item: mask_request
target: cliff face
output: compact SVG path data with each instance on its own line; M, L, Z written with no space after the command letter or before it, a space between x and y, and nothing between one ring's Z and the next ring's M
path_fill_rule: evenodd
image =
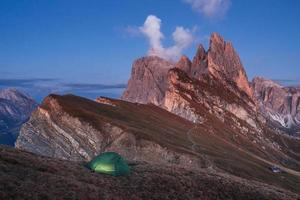
M205 74L201 76L201 79L192 78L182 71L175 68L169 71L169 84L170 86L166 93L164 105L167 110L196 123L206 120L207 113L215 116L224 123L226 118L229 120L242 120L252 129L259 134L261 130L264 120L256 110L256 105L249 97L241 98L241 96L245 94L237 91L233 92L233 86L224 86L221 80L211 77ZM239 128L243 129L246 128L242 126Z
M260 134L266 121L272 122L267 124L272 128L277 127L276 131L280 130L294 136L300 136L300 108L299 103L300 89L293 87L283 87L271 81L260 78L255 78L251 88L245 71L238 55L230 42L226 42L220 35L213 33L210 39L210 48L206 51L200 44L192 61L184 55L175 65L156 57L141 58L144 62L134 62L132 75L129 81L129 85L122 97L123 100L134 102L147 103L152 103L193 122L201 122L205 117L205 112L212 113L224 122L225 117L230 118L230 114L244 121ZM144 73L149 71L147 65L157 73ZM197 111L200 106L207 111ZM240 126L240 130L246 130L246 127Z
M135 62L133 66L132 74L127 88L122 97L123 100L134 102L147 103L152 103L196 123L205 117L196 111L198 106L202 106L210 113L214 113L221 118L224 118L225 113L231 113L236 117L245 121L254 128L260 130L261 128L259 124L263 122L263 118L257 114L257 107L253 98L253 94L252 89L249 85L245 71L238 56L231 43L227 42L219 35L215 33L211 35L209 51L205 51L202 45L199 46L192 62L186 56L182 56L180 60L175 64L169 63L158 58L155 59L155 64L152 63L153 59L152 57L140 59L149 61L146 66L144 62ZM145 74L148 69L148 65L157 66L156 70L162 78L155 78L162 81L153 81L153 77L158 77L158 75ZM215 92L220 90L220 93Z
M210 40L210 46L207 52L201 44L199 46L192 62L185 56L182 56L180 60L175 64L164 60L158 57L151 56L142 58L135 61L132 68L131 78L128 83L128 86L122 97L122 99L134 102L147 103L155 103L162 99L163 99L165 91L168 86L166 82L168 70L175 67L187 73L189 77L193 78L200 79L203 74L206 74L222 81L224 85L228 85L233 84L250 97L252 98L253 92L248 82L248 79L242 64L238 55L230 42L226 42L221 36L216 33L212 33Z
M207 61L208 59L207 69L211 75L225 81L232 81L240 90L244 92L251 98L253 94L251 87L249 85L248 79L245 71L238 55L235 51L232 44L229 42L225 42L221 36L216 33L211 35L210 43L210 47L207 54Z
M280 129L292 135L296 136L300 136L300 89L295 87L284 87L270 80L265 79L261 77L257 77L252 80L252 85L255 92L255 95L260 105L262 112L270 121L275 123L278 127Z
M123 94L121 98L132 102L143 103L152 103L156 105L161 105L164 98L166 87L167 89L167 74L168 70L175 66L173 64L158 57L152 56L144 57L136 60L133 64L131 76L130 81L129 79L127 88Z
M37 103L31 98L26 95L15 89L5 89L0 91L0 143L3 144L13 145L19 133L20 128L23 123L28 119L32 111L37 107Z

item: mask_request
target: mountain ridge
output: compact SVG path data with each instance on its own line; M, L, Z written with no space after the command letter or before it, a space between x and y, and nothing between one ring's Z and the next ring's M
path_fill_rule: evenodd
M283 182L279 176L275 176L268 168L271 163L284 166L290 169L299 170L300 166L297 156L299 152L297 145L293 148L292 144L297 144L296 140L268 132L257 138L254 134L248 135L232 128L232 124L225 124L212 114L207 114L206 122L195 124L156 106L152 104L147 105L127 102L102 97L96 102L71 95L60 96L56 95L50 95L33 114L29 121L23 125L16 144L17 148L43 155L57 158L78 161L87 161L99 153L105 151L116 151L129 161L134 162L144 162L166 166L177 166L193 170L201 168L211 171L221 171L238 176L262 182L266 181L263 177L269 177L267 183L297 191L298 183L300 186L300 177L286 172L280 176L287 176ZM254 158L253 154L269 161L267 162ZM252 152L248 154L243 151ZM288 143L288 147L283 145Z
M31 113L38 105L32 98L16 89L12 88L0 90L0 136L1 144L6 144L13 145L19 133L20 128L23 123L28 119Z

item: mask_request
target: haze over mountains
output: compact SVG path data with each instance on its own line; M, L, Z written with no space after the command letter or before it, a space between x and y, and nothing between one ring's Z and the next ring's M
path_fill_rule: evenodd
M131 76L127 87L120 100L103 97L98 98L94 101L72 95L49 95L33 113L30 118L22 127L16 143L16 148L44 156L52 157L51 160L65 159L74 162L86 162L103 151L114 151L119 153L128 161L135 164L138 170L133 174L139 174L140 167L153 172L157 170L191 171L191 174L186 176L189 180L193 175L209 174L217 187L224 187L221 183L216 181L219 173L223 173L228 181L241 180L234 183L233 190L241 190L245 181L251 189L259 182L265 185L259 193L261 199L270 199L270 195L275 199L298 199L300 192L300 140L296 137L291 137L286 134L297 136L298 133L293 131L297 128L298 96L294 89L287 89L260 78L254 79L253 84L249 82L241 61L230 42L226 42L219 34L213 33L210 39L210 47L206 51L200 44L192 61L184 55L176 64L156 56L149 56L137 59L133 64ZM204 192L203 197L215 199L205 192L208 187L202 186L196 190ZM159 194L161 190L160 186L153 186L152 195ZM142 195L147 189L138 184L138 195ZM282 173L275 173L270 169L276 165ZM217 195L223 196L225 192L220 189L215 191ZM230 193L228 198L243 198ZM11 151L11 155L19 155L19 151ZM197 198L197 194L193 193L189 198L193 199ZM275 90L279 90L283 94L278 97ZM117 188L122 186L122 182L115 183ZM41 159L33 155L29 159ZM83 191L85 187L79 186L78 190ZM8 161L2 165L9 165ZM108 179L109 184L114 181ZM175 176L174 181L179 181ZM59 173L54 170L54 174Z
M36 102L40 103L45 97L51 93L62 94L70 94L70 93L85 97L87 98L94 99L99 96L99 94L113 98L117 98L121 95L123 90L126 86L126 84L103 84L91 83L69 82L65 82L61 80L52 78L42 78L20 79L7 78L5 79L0 79L0 89L14 88L20 91L24 91L33 98Z

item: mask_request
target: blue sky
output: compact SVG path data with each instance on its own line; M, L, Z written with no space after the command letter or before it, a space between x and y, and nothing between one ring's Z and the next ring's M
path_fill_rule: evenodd
M137 58L147 54L149 47L147 39L139 30L149 15L154 15L161 20L161 32L165 35L161 43L165 46L173 46L172 34L177 26L182 26L193 35L193 41L181 52L193 58L197 44L202 43L207 47L209 35L213 32L218 32L227 40L232 41L241 58L250 79L257 75L278 80L290 80L296 83L300 80L300 37L300 1L294 0L166 0L77 0L0 0L0 79L5 81L15 79L38 80L35 85L50 88L55 84L55 88L59 90L60 85L81 84L103 84L110 85L127 83L130 74L132 61ZM208 6L212 2L224 2L220 5L216 4ZM106 89L105 94L110 93Z

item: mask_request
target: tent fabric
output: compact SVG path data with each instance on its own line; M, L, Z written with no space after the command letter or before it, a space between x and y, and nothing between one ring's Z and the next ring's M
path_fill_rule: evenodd
M109 174L107 175L118 176L125 175L129 174L130 170L128 165L124 159L118 154L114 152L106 152L97 156L90 161L87 165L90 169L98 173Z

